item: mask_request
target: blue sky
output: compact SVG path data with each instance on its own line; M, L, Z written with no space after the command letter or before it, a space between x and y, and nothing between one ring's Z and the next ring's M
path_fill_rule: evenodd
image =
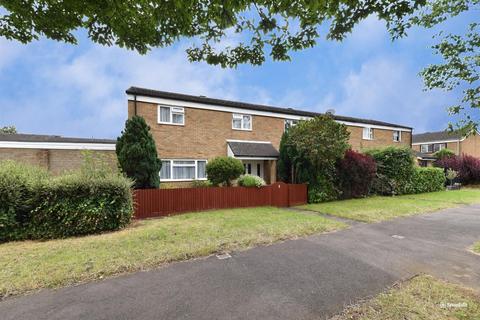
M445 129L449 120L445 107L462 96L460 92L425 92L418 73L425 66L439 61L430 47L434 42L431 37L439 30L412 30L407 38L392 42L383 24L372 17L361 23L344 42L332 42L321 39L315 48L293 54L291 62L268 62L259 67L245 65L235 69L223 69L201 63L189 63L184 50L189 43L180 43L171 48L156 49L145 55L119 48L98 46L82 36L78 47L44 39L27 45L0 39L0 126L14 124L21 133L55 134L67 136L116 138L123 128L127 113L126 89L132 85L155 89L302 109L322 112L334 108L337 114L380 120L412 126L416 132ZM465 25L464 17L459 17L440 27L448 31L462 30Z

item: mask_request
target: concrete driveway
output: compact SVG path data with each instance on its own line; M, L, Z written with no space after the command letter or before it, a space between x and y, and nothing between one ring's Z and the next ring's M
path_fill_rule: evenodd
M397 281L423 272L480 290L480 257L466 250L474 242L480 240L480 205L446 210L438 213L424 215L375 224L358 224L347 230L289 241L233 254L230 259L220 260L215 257L172 264L166 267L151 271L137 273L94 283L56 290L45 290L32 295L8 299L0 303L0 319L254 319L323 319L341 311L346 305L383 291Z

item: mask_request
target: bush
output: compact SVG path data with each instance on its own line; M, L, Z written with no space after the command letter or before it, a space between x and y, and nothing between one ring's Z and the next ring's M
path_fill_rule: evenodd
M191 187L194 188L198 188L211 187L212 185L212 183L208 180L194 180L193 182L192 180Z
M337 161L336 169L338 181L341 192L341 197L345 199L350 198L355 198L364 197L368 195L376 174L376 164L372 157L352 150L347 150L343 159Z
M428 192L432 192L444 190L446 178L444 173L442 169L438 168L416 167L409 183L407 184L405 192L409 194L423 193Z
M405 189L413 174L415 168L412 150L408 148L387 147L380 149L373 149L366 152L368 155L372 156L376 163L377 167L377 176L373 184L372 189L374 193L386 195L401 194L405 193Z
M240 160L230 157L218 157L211 160L207 163L206 168L207 175L212 184L217 185L222 185L231 186L231 182L236 179L244 172L244 168L243 164Z
M117 139L116 148L116 152L120 167L127 177L134 181L136 189L158 188L160 182L159 175L162 164L158 156L155 142L150 132L150 128L142 117L135 116L126 121L125 128Z
M452 151L448 149L443 149L434 153L434 155L437 159L441 159L450 157L455 156L455 153Z
M25 227L28 226L31 220L31 213L36 207L38 200L38 191L44 180L48 179L48 172L39 167L19 163L9 160L0 162L0 242L8 240L21 239L25 237Z
M96 163L94 167L89 169L88 164L80 170L61 176L53 178L40 169L34 167L8 162L0 163L0 241L28 239L46 239L89 234L118 229L129 223L133 209L131 190L132 182L128 179L105 168Z
M237 181L239 186L248 187L260 187L266 185L265 180L260 177L252 175L243 175L239 177L238 181Z
M463 184L475 184L480 182L480 159L467 155L463 155L461 156L454 156L437 160L434 164L437 167L443 168L445 170L450 169L458 172L458 180Z
M71 174L52 179L38 191L41 199L33 212L30 230L30 237L36 239L59 238L77 235L83 235L118 229L125 226L130 222L133 206L130 188L132 184L129 180L119 175L112 175L99 179L86 177L79 173Z
M336 162L343 157L345 153L349 148L348 141L349 133L345 125L338 123L329 115L323 115L307 121L300 121L296 126L292 127L288 130L287 140L280 151L280 156L285 166L290 166L282 169L282 175L288 177L288 171L293 174L293 181L299 183L309 183L309 202L329 201L337 198L339 191L336 185Z

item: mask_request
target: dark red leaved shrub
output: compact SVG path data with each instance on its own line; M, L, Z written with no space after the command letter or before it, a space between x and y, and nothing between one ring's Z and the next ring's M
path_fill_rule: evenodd
M352 150L347 150L343 159L339 160L336 165L336 171L339 182L339 186L342 192L341 198L357 198L366 196L369 192L376 174L376 163L372 157Z
M454 170L458 172L458 180L463 184L472 184L480 182L480 159L472 156L466 155L460 156L455 156L443 158L435 162L435 166L445 169L450 169Z

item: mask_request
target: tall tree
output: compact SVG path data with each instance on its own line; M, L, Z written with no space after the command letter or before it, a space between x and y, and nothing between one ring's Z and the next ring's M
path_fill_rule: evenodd
M160 182L159 175L162 164L158 156L155 142L150 132L150 128L141 116L135 116L126 121L125 128L122 132L121 136L117 138L116 148L116 152L120 166L125 175L133 180L135 189L158 188Z

